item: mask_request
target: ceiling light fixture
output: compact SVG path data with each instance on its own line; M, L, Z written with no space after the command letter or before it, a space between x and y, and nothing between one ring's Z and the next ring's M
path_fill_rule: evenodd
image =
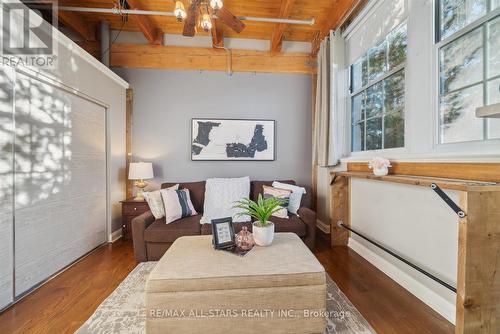
M206 13L202 15L202 18L200 24L204 31L208 32L209 31L212 29L212 25L211 18L209 14Z
M183 5L182 1L176 1L175 3L175 7L174 12L175 16L179 22L182 22L187 16L184 5Z
M220 10L223 6L223 1L221 0L210 0L210 6L215 10Z

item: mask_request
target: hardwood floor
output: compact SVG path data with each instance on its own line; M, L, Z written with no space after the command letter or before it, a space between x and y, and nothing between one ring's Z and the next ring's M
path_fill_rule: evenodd
M0 315L0 333L50 333L73 333L94 311L97 307L118 285L136 265L133 255L131 242L118 240L116 243L103 246L46 284ZM319 240L315 254L333 279L378 333L384 334L399 333L453 333L455 327L354 252L346 247L336 247L331 250L326 242Z
M343 292L378 333L387 334L417 333L421 334L430 333L434 334L443 333L454 333L454 326L444 318L395 282L355 252L345 246L337 246L332 248L325 242L319 239L315 255L323 265L330 276Z
M119 240L113 244L102 246L73 266L59 275L0 315L0 334L12 333L26 334L31 333L57 334L62 333L74 333L93 313L98 306L119 284L137 264L133 257L132 243Z

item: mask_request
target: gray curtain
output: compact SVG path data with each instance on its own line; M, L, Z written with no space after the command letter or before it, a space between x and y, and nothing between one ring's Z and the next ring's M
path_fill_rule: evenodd
M313 164L320 166L328 166L330 146L329 148L330 140L330 78L330 43L329 39L325 39L321 44L319 53L318 54L318 66L315 110L315 117L314 121L315 125L315 136L313 144Z
M313 146L313 163L318 166L323 167L336 166L347 151L346 138L348 127L346 120L346 102L348 99L348 71L345 65L345 42L340 33L331 32L330 37L324 40L321 44L320 50L318 54L318 71L315 110L315 136Z

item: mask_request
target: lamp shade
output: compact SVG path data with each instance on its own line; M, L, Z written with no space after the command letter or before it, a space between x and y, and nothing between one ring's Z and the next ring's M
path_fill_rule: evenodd
M129 173L128 178L131 180L140 180L151 179L154 177L152 163L148 163L140 162L138 163L130 163L129 168Z

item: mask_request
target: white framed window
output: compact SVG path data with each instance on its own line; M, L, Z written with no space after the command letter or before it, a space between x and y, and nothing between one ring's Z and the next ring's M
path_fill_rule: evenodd
M438 119L439 129L439 144L482 141L500 138L500 120L475 118L475 109L482 106L500 102L500 0L439 0L437 9L437 41L439 77Z
M407 26L405 22L392 31L379 43L370 49L353 63L350 67L351 138L351 151L356 152L405 147L405 68L407 53Z

